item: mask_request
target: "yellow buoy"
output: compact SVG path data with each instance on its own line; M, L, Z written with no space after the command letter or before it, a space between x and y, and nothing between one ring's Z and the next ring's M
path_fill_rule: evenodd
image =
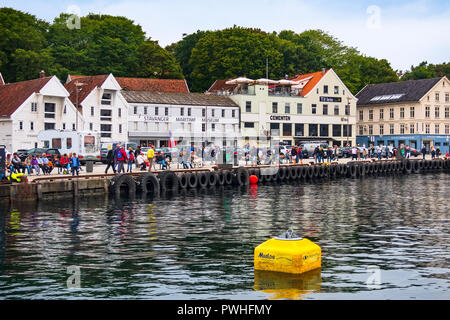
M321 248L310 240L297 237L290 229L289 231L280 236L268 240L255 248L254 253L254 269L257 270L274 271L287 273L300 274L321 267Z

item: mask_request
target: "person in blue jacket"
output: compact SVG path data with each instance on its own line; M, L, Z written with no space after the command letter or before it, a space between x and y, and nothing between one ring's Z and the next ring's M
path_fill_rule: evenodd
M76 153L73 153L72 156L69 161L70 161L71 170L72 172L72 176L74 176L76 171L77 176L79 175L80 163L80 162Z

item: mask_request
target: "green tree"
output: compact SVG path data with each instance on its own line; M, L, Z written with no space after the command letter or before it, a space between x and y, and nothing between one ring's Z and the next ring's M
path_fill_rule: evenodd
M413 80L442 77L445 76L450 77L450 63L444 63L435 65L433 64L429 64L425 60L416 66L411 66L411 70L405 73L401 80Z

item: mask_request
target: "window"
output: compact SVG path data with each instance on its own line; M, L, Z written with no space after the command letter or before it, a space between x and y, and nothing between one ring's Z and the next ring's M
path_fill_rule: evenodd
M379 125L379 134L382 135L384 134L384 125Z
M33 131L34 129L34 123L32 120L30 123L30 130Z
M31 104L31 112L37 112L37 103L33 102Z
M364 117L364 113L363 110L360 110L359 113L359 120L362 121L363 121Z
M206 127L205 123L202 123L202 132L205 132L206 131Z
M445 96L445 102L450 102L450 100L449 93L446 93Z
M292 136L292 124L290 123L283 123L283 136Z
M352 125L343 125L343 136L348 137L352 136Z
M342 134L341 130L342 126L340 125L333 124L332 129L333 138L334 137L341 137L341 132Z
M232 116L234 119L235 115L235 110L232 110Z
M405 116L405 112L404 107L401 107L400 110L400 118L402 118L402 120Z
M394 134L394 124L390 124L390 133L391 135Z
M339 94L339 86L334 86L334 94Z
M373 121L373 110L369 110L369 121Z
M95 110L93 106L91 106L90 110L91 116L94 116L95 112Z
M445 127L445 134L450 134L450 125L448 124L446 124Z
M222 109L221 112L221 117L224 118L225 116L225 109Z
M169 108L167 107L165 107L165 116L168 116L169 114Z
M435 101L438 102L439 100L439 93L435 93Z
M159 114L159 107L155 107L155 116L158 116Z
M295 124L295 136L304 136L304 124Z
M68 106L64 105L63 112L63 114L66 114L67 112L67 107Z
M379 112L379 116L380 120L384 119L384 109L380 109Z
M137 131L139 127L139 125L137 121L135 121L134 124L134 130Z
M110 124L102 124L100 125L101 137L111 137L112 125Z
M364 129L363 131L364 127L361 125L358 127L359 131L359 135L362 136L364 133Z
M290 113L290 103L286 103L285 106L285 113L288 114Z
M312 104L312 114L316 114L317 112L317 105L316 104Z
M122 115L121 108L118 108L118 117L122 117L120 116Z
M102 106L103 105L111 105L112 97L111 93L103 93L101 101Z
M272 105L272 113L278 113L278 104L277 102L273 102Z
M89 130L92 131L93 131L93 123L89 123Z
M302 114L302 103L297 103L297 114Z
M410 118L414 118L415 116L415 107L410 107Z
M390 119L394 119L394 108L390 108Z
M215 124L211 124L211 130L214 131L215 131Z
M440 116L440 112L439 107L435 107L435 118L439 118Z
M450 114L450 108L449 107L445 107L445 118L449 118Z
M350 115L350 105L346 105L345 108L345 115Z
M244 128L254 128L254 122L244 122Z
M323 90L324 94L328 94L328 86L326 85L324 85Z
M435 124L435 134L439 134L439 129L440 125L439 124Z
M251 110L251 101L246 101L246 112L249 112L250 114Z
M430 134L430 124L426 124L425 127L425 132L426 134Z
M202 109L202 117L205 117L206 113L206 110L204 109Z
M44 130L50 130L55 129L55 123L44 123Z
M66 145L67 149L71 149L72 147L72 138L67 138L66 141Z
M184 116L184 109L182 106L180 109L180 116Z
M280 136L280 124L278 123L270 123L270 134L273 136Z
M55 118L55 103L45 103L45 113L44 117L47 118Z
M192 112L192 109L190 108L187 109L188 114L186 115L191 116Z
M74 122L72 125L72 130L75 131L76 131L76 125Z
M430 117L430 108L428 105L425 109L425 117L428 118Z
M211 116L214 117L215 117L215 109L212 109L211 112Z
M136 116L137 112L137 106L134 106L133 109L133 114L135 114Z
M122 124L119 124L119 133L122 133Z
M316 124L309 124L309 136L318 136L318 125Z
M62 123L62 129L65 130L66 130L66 124L64 123Z
M404 134L405 132L405 125L404 124L400 124L400 134Z
M19 130L23 130L23 121L19 121Z
M329 105L325 104L323 106L323 115L328 115L328 106Z
M410 134L414 134L415 132L415 128L414 124L410 124L409 129L410 127Z
M373 125L368 125L368 127L369 135L373 135Z
M52 141L52 148L54 148L61 149L62 145L62 141L61 138L53 138Z
M146 107L144 107L144 115L147 115L147 112L148 108Z
M334 115L339 115L339 105L335 105L334 108Z
M100 117L101 115L100 120L103 121L112 121L112 111L107 109L101 109L100 112Z

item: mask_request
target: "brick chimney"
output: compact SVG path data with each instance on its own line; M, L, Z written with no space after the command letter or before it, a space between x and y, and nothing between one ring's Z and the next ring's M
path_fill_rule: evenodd
M39 78L44 78L46 75L44 70L42 70L39 75L41 77Z

